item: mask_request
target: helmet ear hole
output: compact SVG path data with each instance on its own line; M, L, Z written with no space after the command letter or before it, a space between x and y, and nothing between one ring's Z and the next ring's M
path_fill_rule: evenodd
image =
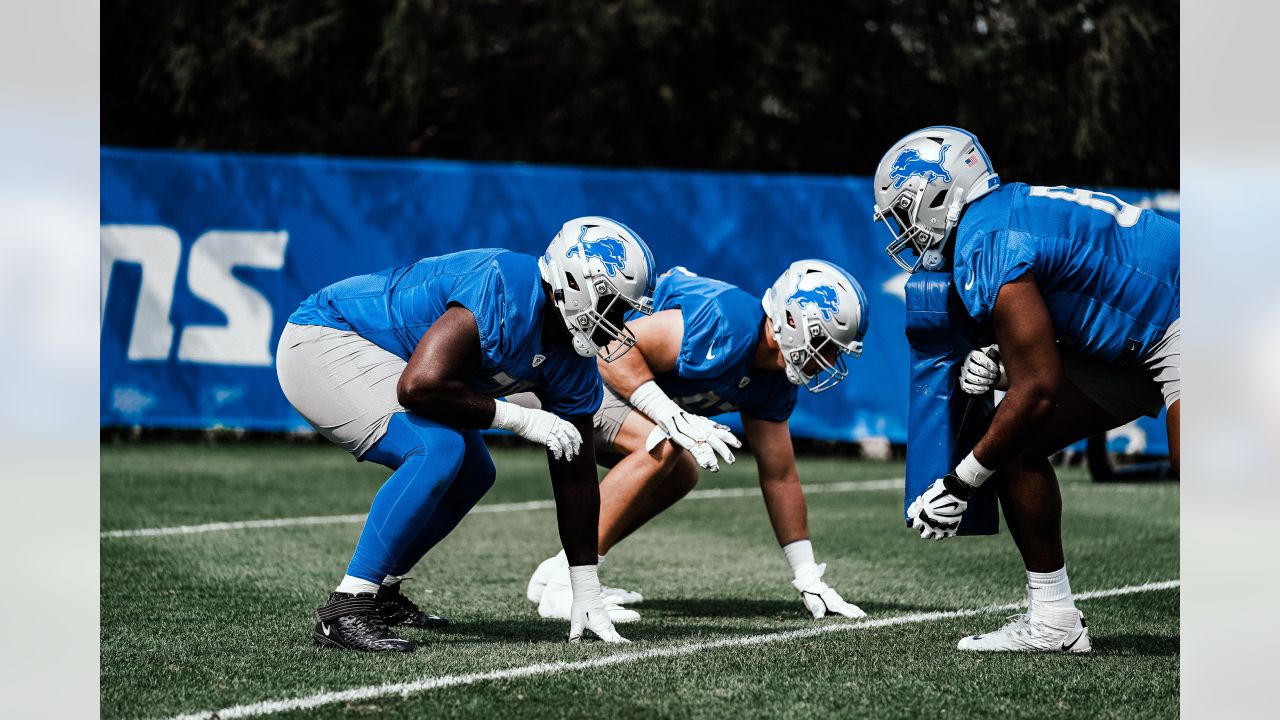
M935 209L941 207L950 193L948 192L940 192L935 195L930 205L930 209Z
M566 279L566 283L568 287L575 291L579 291L580 289L577 283L572 274L566 272L565 275Z
M797 327L796 323L792 314L789 310L786 313L786 320L788 325L793 328Z

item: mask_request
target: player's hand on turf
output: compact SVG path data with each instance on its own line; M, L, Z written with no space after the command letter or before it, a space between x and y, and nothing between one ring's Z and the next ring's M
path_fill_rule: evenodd
M793 586L800 591L802 602L816 620L831 612L849 618L863 618L867 614L857 606L844 600L839 593L821 580L826 568L826 563L813 566L813 571L805 572L793 581Z
M539 409L526 408L507 402L496 402L495 415L491 427L509 430L528 440L544 445L557 460L572 460L579 452L582 442L581 435L573 424L564 420L553 414Z
M951 473L937 480L909 506L907 513L911 523L910 528L919 531L921 539L944 539L955 535L974 489Z
M1000 360L999 351L995 344L983 348L971 351L963 363L960 378L960 388L968 394L980 395L994 389L1002 389L1008 386L1003 364Z
M581 642L585 630L590 630L600 639L609 643L630 643L616 631L605 605L602 589L598 579L596 565L570 566L570 582L573 593L573 600L570 613L571 624L569 634L569 642Z

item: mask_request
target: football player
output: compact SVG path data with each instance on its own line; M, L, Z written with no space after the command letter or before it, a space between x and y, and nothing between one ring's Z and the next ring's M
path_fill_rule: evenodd
M599 363L606 396L594 418L595 449L603 464L612 466L601 485L601 515L598 539L601 561L609 550L688 493L697 483L700 468L717 473L720 462L732 463L739 442L729 430L704 416L738 411L755 456L763 496L776 537L794 574L793 586L815 619L830 613L856 618L866 614L823 581L825 565L816 563L808 529L805 499L799 480L788 425L800 385L813 393L829 389L846 377L845 357L858 357L868 325L868 301L856 280L837 266L816 259L793 263L761 299L725 282L698 276L678 266L662 275L656 288L654 314L628 323L636 337L636 351L611 364ZM545 617L567 617L572 603L568 562L564 552L541 563L529 582L528 597ZM641 601L640 593L606 587L610 613L618 623L636 620L639 614L623 605Z
M1001 182L975 135L955 127L922 128L894 144L878 165L874 179L874 220L886 222L894 238L886 251L908 273L921 269L950 271L963 306L997 346L973 351L962 366L961 386L968 393L983 393L994 387L1008 388L986 432L953 472L938 480L907 509L911 525L924 538L943 539L955 534L973 491L989 479L996 483L1006 522L1026 566L1029 610L998 630L961 639L958 648L973 651L1090 651L1091 643L1083 616L1073 604L1061 539L1061 497L1049 456L1066 446L1166 408L1173 468L1179 466L1180 370L1180 276L1178 223L1098 191Z
M276 368L287 399L319 433L363 461L378 462L394 471L376 495L345 576L314 617L313 639L320 646L366 651L412 652L415 645L389 629L397 624L431 628L448 622L425 613L400 592L401 577L454 528L494 483L495 469L480 433L485 427L508 430L547 449L560 537L567 551L572 591L570 641L579 640L585 627L607 642L624 642L605 611L596 569L599 496L590 422L603 397L595 359L614 362L636 343L622 322L627 312L651 313L655 262L642 239L623 224L602 217L583 217L566 222L541 258L498 249L467 250L337 282L307 298L290 318L279 343ZM493 398L531 389L543 402L542 410L531 410Z

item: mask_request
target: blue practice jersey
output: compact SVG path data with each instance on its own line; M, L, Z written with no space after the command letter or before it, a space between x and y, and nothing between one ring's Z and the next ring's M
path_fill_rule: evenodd
M960 220L955 239L955 287L971 316L982 324L988 321L1000 287L1030 270L1034 276L1060 341L1075 352L1114 364L1143 359L1180 314L1180 225L1152 211L1132 207L1107 194L1061 187L1035 187L1012 182L973 202Z
M466 381L471 388L495 398L530 390L540 398L544 410L563 416L594 414L602 399L602 385L593 357L579 357L568 341L543 348L541 341L545 300L536 258L500 249L476 249L421 260L413 264L351 278L328 286L304 300L288 321L299 325L318 325L354 332L407 361L425 332L453 303L466 308L476 317L482 353L482 363Z
M797 400L797 387L788 381L783 371L752 368L755 350L762 336L765 316L760 299L730 284L696 275L678 266L659 277L654 298L654 312L679 308L683 313L683 336L674 371L656 375L655 380L662 390L686 411L703 415L740 411L748 417L777 422L789 419Z

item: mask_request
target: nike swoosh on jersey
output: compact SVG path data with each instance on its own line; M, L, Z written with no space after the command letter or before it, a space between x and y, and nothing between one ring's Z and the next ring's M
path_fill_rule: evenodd
M707 360L713 360L714 358L713 352L715 340L713 340L707 352L706 357Z
M967 291L972 288L976 278L976 274L974 270L971 269L969 276L963 288Z

